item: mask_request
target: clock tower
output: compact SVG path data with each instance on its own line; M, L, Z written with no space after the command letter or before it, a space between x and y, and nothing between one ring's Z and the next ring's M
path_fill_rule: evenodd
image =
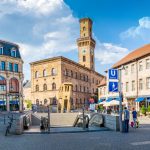
M95 66L94 51L95 46L96 42L95 41L92 37L92 20L89 18L82 18L84 19L80 19L80 38L77 39L78 50L78 54L79 64L80 64L90 69L95 70Z

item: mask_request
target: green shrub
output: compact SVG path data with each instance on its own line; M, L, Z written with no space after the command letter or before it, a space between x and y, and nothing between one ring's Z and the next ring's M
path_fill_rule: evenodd
M146 115L147 109L144 105L142 105L141 112L142 114Z
M150 112L150 106L149 104L147 111Z
M27 103L27 108L30 109L32 108L32 102L29 100L25 100L25 103Z
M99 105L98 108L100 111L104 111L102 110L104 109L102 105Z

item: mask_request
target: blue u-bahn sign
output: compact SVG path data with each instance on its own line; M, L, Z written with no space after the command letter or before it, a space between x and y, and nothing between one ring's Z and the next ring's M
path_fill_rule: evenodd
M118 70L116 69L109 69L108 73L109 79L116 79L117 81L118 77Z
M109 92L118 92L118 82L109 82L109 90L108 88Z

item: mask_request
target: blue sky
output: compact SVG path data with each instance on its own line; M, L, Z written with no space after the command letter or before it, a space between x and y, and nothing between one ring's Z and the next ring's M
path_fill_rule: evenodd
M24 69L25 79L30 79L30 69L29 62L31 62L42 59L62 55L71 59L78 62L78 53L77 49L76 40L79 36L79 24L78 20L83 17L88 17L92 18L93 22L93 36L97 43L95 51L96 66L96 70L104 75L104 71L110 67L117 61L126 55L131 51L146 44L150 43L150 10L149 12L150 0L63 0L0 0L0 39L11 41L19 44L21 53L24 60Z

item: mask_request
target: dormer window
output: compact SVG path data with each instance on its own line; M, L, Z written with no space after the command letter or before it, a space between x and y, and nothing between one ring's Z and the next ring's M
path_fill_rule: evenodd
M16 57L16 49L12 49L11 51L11 55L12 57Z
M0 46L0 55L3 55L3 47Z

